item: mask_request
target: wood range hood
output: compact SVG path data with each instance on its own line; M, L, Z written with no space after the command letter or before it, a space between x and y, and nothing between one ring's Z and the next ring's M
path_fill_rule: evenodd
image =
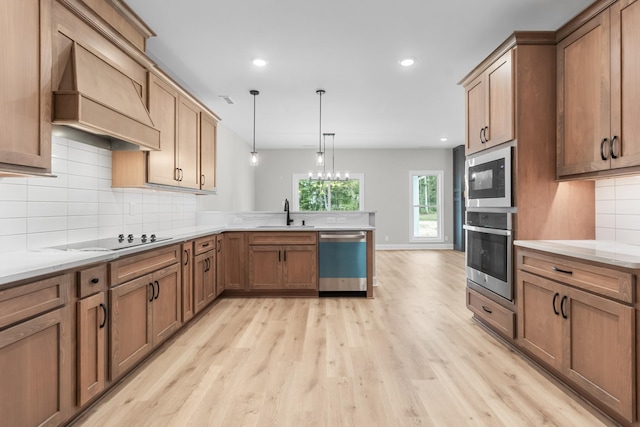
M53 91L53 124L68 126L94 134L104 136L111 140L122 141L138 146L142 150L160 150L160 131L156 129L142 98L142 87L127 76L74 41L65 53L66 58L60 58L64 68L57 91Z

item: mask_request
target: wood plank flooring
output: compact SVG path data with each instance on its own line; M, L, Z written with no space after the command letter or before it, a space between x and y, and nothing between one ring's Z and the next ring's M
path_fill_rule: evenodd
M377 256L377 286L374 299L221 299L207 311L78 420L74 426L481 426L601 426L614 425L545 376L479 326L465 307L464 254L451 251L378 251Z

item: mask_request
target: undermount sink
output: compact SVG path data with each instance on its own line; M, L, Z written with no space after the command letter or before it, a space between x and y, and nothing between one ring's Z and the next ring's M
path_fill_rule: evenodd
M255 228L281 228L279 229L285 228L306 229L315 228L315 226L309 225L289 225L289 226L282 224L284 225L260 225Z

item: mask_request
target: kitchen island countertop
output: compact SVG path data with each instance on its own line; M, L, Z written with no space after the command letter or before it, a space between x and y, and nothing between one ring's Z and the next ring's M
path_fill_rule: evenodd
M515 240L514 245L520 247L543 251L556 254L577 258L584 260L598 262L614 266L633 269L640 269L640 246L625 244L613 241L595 240Z

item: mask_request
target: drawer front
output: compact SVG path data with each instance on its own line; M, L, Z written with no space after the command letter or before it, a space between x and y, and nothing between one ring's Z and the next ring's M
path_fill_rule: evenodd
M298 244L315 244L317 241L317 232L253 232L248 234L249 244L279 245Z
M107 286L107 264L103 264L97 266L79 271L77 275L78 284L77 289L78 298L83 298L99 292L105 291Z
M110 281L110 286L114 286L136 278L165 267L175 263L179 263L181 259L181 245L175 245L167 247L149 251L142 254L131 256L109 263Z
M545 254L534 251L518 249L517 268L558 281L604 296L628 303L634 303L635 275L625 271L593 265L577 259L550 254Z
M216 235L212 236L208 236L195 240L195 244L194 255L198 255L214 249L215 249L216 245Z
M66 274L0 291L0 329L4 327L65 305L69 302L70 292L71 274Z
M515 313L502 306L477 292L471 289L467 288L466 302L467 308L484 321L492 326L497 330L510 338L515 338Z

